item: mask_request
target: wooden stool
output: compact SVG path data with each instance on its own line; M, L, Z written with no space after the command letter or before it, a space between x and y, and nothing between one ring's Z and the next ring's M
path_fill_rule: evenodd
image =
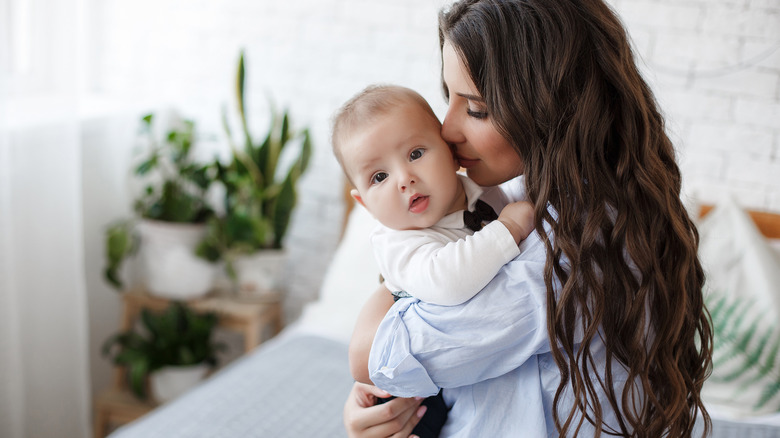
M99 395L95 401L94 412L94 438L103 438L111 431L113 427L127 423L136 419L151 411L156 407L156 403L152 402L145 402L138 399L129 391L117 389L108 389Z

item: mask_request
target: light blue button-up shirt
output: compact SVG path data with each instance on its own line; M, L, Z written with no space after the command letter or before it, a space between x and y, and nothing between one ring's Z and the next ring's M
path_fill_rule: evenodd
M397 396L406 397L435 395L442 387L445 400L451 409L441 437L540 437L557 436L552 415L553 399L560 380L560 374L551 354L546 324L546 289L542 273L546 257L544 245L535 232L520 244L521 253L504 267L494 279L474 298L458 306L439 306L408 298L396 302L379 326L369 358L370 377L377 386ZM605 368L604 345L598 337L591 342L591 352L596 362L596 373L603 375ZM615 361L612 366L615 391L619 398L626 380L626 370ZM601 402L605 424L616 428L615 416L604 395ZM562 422L573 403L570 390L564 390L559 407ZM594 428L586 421L578 436L593 436ZM599 388L594 374L594 385Z

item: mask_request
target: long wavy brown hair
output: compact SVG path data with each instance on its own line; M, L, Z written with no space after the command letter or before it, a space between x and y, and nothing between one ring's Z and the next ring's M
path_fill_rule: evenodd
M646 437L691 436L697 416L702 416L706 435L711 426L699 393L711 367L712 331L702 295L704 276L697 254L699 236L680 199L681 178L672 143L665 132L664 121L650 89L638 71L624 27L614 12L601 0L463 0L440 13L440 44L448 40L459 54L484 101L493 124L516 149L524 164L528 194L535 206L537 231L546 238L543 223L550 225L554 239L546 239L547 255L544 277L547 288L547 325L553 355L562 376L552 407L560 435L576 435L585 420L593 423L598 434ZM608 363L618 360L628 369L628 383L617 395L609 365L603 376L593 379L597 366L590 342L602 335ZM604 425L599 394L603 394L617 417L618 431ZM563 391L569 385L575 398L574 408L564 413L558 405ZM552 206L559 217L552 217L547 205ZM581 344L574 332L583 332Z

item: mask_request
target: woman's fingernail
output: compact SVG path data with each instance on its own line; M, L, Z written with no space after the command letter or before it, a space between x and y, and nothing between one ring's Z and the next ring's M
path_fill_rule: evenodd
M427 406L421 406L417 411L417 417L421 419L427 410Z
M423 397L418 396L413 398L416 398L414 399L418 401L423 399Z

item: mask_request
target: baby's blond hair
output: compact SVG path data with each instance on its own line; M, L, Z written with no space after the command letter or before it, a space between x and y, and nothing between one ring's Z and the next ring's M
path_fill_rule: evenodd
M438 118L426 100L417 92L409 88L397 85L377 84L365 88L343 104L335 114L333 119L331 141L334 154L343 170L345 168L340 148L345 138L353 132L368 123L372 123L379 117L386 114L392 107L406 103L415 103L425 110L434 119L439 122Z

